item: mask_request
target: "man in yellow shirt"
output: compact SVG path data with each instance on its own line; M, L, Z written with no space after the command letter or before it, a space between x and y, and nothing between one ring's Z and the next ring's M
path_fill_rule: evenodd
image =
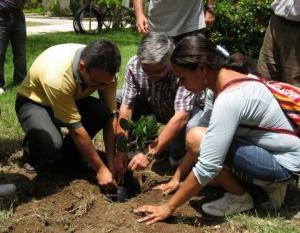
M108 41L94 41L87 46L80 44L60 44L47 49L39 55L33 63L26 78L21 84L16 101L16 112L20 123L25 133L24 145L24 154L30 165L38 171L61 153L70 165L81 163L82 158L95 170L98 183L102 186L111 188L117 185L117 179L114 175L114 166L115 144L114 125L116 121L116 105L115 98L117 82L116 75L119 69L121 60L120 52L116 45ZM91 140L102 128L107 158L107 167L99 156ZM63 138L59 127L67 127L69 133ZM97 90L100 98L89 96Z

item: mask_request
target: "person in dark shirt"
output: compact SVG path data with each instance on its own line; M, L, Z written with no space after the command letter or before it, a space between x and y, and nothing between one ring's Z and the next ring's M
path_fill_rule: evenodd
M25 78L26 74L26 30L25 17L23 12L24 0L1 0L0 3L0 94L4 93L5 80L4 73L4 68L5 56L9 41L12 47L13 57L14 71L13 76L13 80L14 84L18 84Z

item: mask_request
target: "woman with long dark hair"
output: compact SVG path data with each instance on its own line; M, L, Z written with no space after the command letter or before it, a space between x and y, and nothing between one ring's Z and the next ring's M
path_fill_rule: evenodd
M278 209L283 204L288 181L292 179L294 175L300 173L300 140L297 136L258 129L254 126L276 129L295 130L293 123L288 119L271 93L262 83L242 81L226 86L232 80L251 77L256 78L253 74L243 74L242 65L229 58L224 57L220 51L210 40L199 36L192 36L184 39L176 46L171 58L171 62L175 73L186 88L196 93L208 88L212 90L216 96L208 128L196 127L190 130L187 135L187 144L193 146L193 152L198 158L192 170L175 194L166 202L159 206L143 206L137 209L136 212L143 212L147 215L137 221L150 224L167 218L179 207L200 191L206 184L221 185L226 191L224 197L209 203L205 203L202 207L203 211L214 216L223 216L248 210L253 208L253 200L250 194L245 190L236 177L243 177L247 182L266 184L264 188L269 198L269 206ZM243 127L246 125L255 127Z

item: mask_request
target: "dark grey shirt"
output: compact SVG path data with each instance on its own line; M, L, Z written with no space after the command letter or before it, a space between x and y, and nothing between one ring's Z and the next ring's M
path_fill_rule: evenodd
M24 2L23 0L0 0L0 11L10 11L19 10L23 10Z

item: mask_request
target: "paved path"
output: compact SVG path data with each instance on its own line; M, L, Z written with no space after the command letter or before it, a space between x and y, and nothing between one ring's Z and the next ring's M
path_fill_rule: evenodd
M30 36L30 35L43 34L51 32L61 32L74 31L73 26L73 21L71 17L65 18L54 17L50 17L38 15L26 15L26 21L27 25L31 23L29 22L36 23L40 23L45 25L31 26L27 26L27 35Z

